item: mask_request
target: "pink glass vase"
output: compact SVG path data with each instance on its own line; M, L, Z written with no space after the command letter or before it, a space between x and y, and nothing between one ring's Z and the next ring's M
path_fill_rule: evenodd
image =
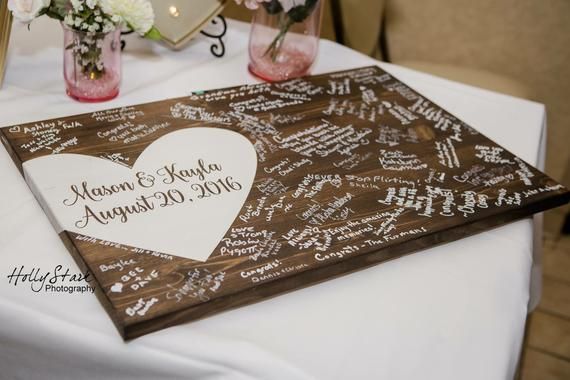
M317 55L323 6L324 0L316 0L307 17L297 22L293 21L289 15L283 11L271 15L266 6L260 6L255 12L253 17L249 43L249 55L250 61L248 67L251 73L267 81L280 81L307 75Z
M99 102L113 99L118 95L121 81L121 53L120 28L118 27L113 31L106 33L92 33L76 31L62 24L64 32L64 76L66 84L66 92L72 98L82 102Z

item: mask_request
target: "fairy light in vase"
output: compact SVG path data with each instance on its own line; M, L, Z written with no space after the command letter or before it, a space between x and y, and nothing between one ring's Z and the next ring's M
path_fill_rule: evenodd
M179 17L180 13L180 12L176 6L172 5L169 8L169 12L171 16L175 18Z

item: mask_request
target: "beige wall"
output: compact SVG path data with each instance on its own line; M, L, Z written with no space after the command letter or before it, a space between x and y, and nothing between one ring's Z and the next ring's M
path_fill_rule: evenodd
M383 17L384 5L384 0L339 0L342 20L345 32L344 35L345 44L361 52L379 59L381 56L379 46L379 38L381 30L381 21Z

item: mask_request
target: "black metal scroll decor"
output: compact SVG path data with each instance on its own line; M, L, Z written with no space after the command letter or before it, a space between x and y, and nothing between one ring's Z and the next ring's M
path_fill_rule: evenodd
M121 51L123 51L124 50L126 46L126 42L125 40L121 38L120 45L121 43ZM126 30L128 31L121 31L121 36L127 35L130 34L131 34L135 31L131 30Z
M211 32L203 30L199 33L207 37L215 40L212 44L210 48L211 53L216 57L220 58L224 56L225 52L225 45L222 38L224 37L227 31L227 23L225 19L221 14L212 19L210 23L220 30L216 32ZM218 27L221 26L221 29Z

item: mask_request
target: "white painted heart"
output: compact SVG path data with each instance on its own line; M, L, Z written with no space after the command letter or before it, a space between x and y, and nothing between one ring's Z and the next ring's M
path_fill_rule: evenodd
M104 159L83 155L65 153L40 157L23 163L25 179L58 232L66 230L108 241L202 261L207 259L230 227L243 205L251 188L257 168L257 157L253 144L243 136L230 130L214 128L190 128L170 133L156 140L141 153L132 169Z
M118 293L122 292L123 284L121 283L115 283L111 288L111 292Z

